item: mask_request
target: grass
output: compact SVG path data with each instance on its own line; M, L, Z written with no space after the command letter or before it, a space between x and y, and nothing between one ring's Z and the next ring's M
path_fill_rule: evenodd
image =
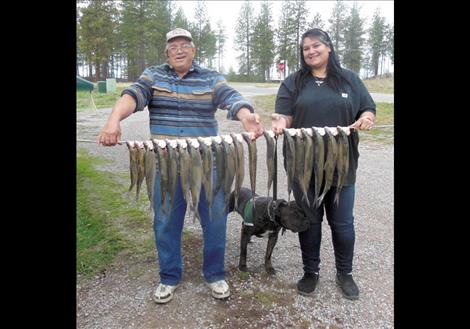
M374 93L382 93L393 94L394 92L394 78L392 77L381 77L377 78L373 78L369 79L363 81L367 88L369 92Z
M127 190L126 186L116 182L111 173L99 171L95 168L106 161L102 159L89 156L87 152L79 150L77 157L77 237L76 241L77 247L77 274L87 278L106 269L115 259L117 255L123 252L143 254L152 250L153 240L146 238L139 241L137 237L133 240L130 236L141 233L140 237L144 237L149 215L140 208L140 204L134 204L125 199L122 192Z
M97 108L111 108L120 97L121 93L123 89L132 83L117 83L117 87L115 92L105 93L99 93L97 87L92 91L90 97L90 92L86 91L77 91L76 103L77 111L94 110L92 103L91 96L93 99Z
M361 141L373 141L387 143L385 144L393 143L394 132L394 128L393 127L374 128L369 131L361 131L360 134ZM394 125L394 103L384 103L376 103L376 126L384 125Z

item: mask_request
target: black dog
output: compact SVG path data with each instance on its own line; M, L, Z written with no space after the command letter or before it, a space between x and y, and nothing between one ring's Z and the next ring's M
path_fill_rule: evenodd
M243 271L247 271L246 261L247 255L247 246L251 236L264 237L269 236L265 258L265 269L270 274L276 274L271 262L272 251L277 242L279 230L282 228L288 229L294 232L300 232L308 229L309 223L303 210L293 201L288 202L282 198L275 201L269 197L261 197L255 194L253 207L253 195L251 190L247 188L242 188L238 200L238 206L235 210L235 196L233 191L231 194L229 204L229 212L236 211L241 215L244 221L242 225L239 266L239 270Z

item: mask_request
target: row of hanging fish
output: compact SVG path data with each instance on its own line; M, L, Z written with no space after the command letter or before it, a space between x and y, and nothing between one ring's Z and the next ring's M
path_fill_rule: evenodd
M154 183L157 170L160 174L160 207L165 214L172 208L177 181L179 177L184 197L195 217L199 218L198 207L201 188L203 187L210 211L216 194L223 188L225 206L227 206L234 184L235 208L238 203L238 198L245 174L243 141L247 144L250 184L254 196L256 189L257 153L256 140L252 139L252 133L235 134L181 139L169 139L142 141L126 141L130 156L130 175L131 181L129 192L136 186L136 200L138 200L142 183L145 178L148 197L154 209ZM284 135L288 195L289 201L293 183L298 183L303 193L303 199L311 206L306 194L313 174L315 182L314 206L318 207L332 184L335 171L337 172L338 178L335 202L338 203L340 193L348 172L349 162L349 141L350 127L314 127L297 129L284 129ZM268 174L267 184L268 196L274 179L274 159L277 141L273 132L265 129L264 134L267 148L266 163ZM213 182L213 169L217 172Z
M287 178L288 198L290 199L290 194L292 190L292 186L294 182L298 184L303 194L302 202L304 201L310 206L318 207L322 202L324 197L331 187L334 177L335 170L337 174L337 186L334 201L338 205L340 193L344 185L349 169L349 137L352 127L337 127L330 127L318 128L318 127L294 129L292 128L284 129L285 167L287 174ZM314 195L313 204L311 205L307 195L312 175L314 179Z
M173 207L174 195L178 178L179 178L184 198L189 205L192 212L199 219L198 207L201 188L204 187L205 194L209 208L209 215L215 195L223 188L225 208L228 204L234 183L235 203L237 207L239 194L243 183L245 173L243 140L247 143L249 158L249 171L251 188L255 193L256 185L256 169L257 155L256 140L252 140L252 134L243 131L243 133L226 135L181 139L171 139L144 141L126 141L130 156L130 173L131 181L129 192L136 186L136 201L138 200L141 186L145 178L148 197L154 209L154 183L157 170L160 174L160 203L162 211L166 214ZM273 138L275 134L266 132L265 137ZM216 172L215 181L213 181L213 171L215 167Z

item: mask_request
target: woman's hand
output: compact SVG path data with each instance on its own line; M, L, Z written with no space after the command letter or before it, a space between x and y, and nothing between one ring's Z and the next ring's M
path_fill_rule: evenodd
M375 122L375 116L371 112L367 112L364 114L356 121L351 125L348 127L354 128L360 130L370 130L373 126Z

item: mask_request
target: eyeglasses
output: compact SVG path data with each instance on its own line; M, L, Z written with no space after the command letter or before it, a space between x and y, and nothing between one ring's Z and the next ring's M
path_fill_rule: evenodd
M192 45L188 44L184 44L180 46L172 46L168 48L168 51L172 54L176 54L178 50L179 49L186 52L187 51L193 48Z

